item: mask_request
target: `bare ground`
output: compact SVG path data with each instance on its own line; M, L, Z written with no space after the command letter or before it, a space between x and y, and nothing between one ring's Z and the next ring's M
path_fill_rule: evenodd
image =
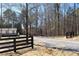
M79 52L74 52L61 50L49 48L44 47L39 45L40 46L35 46L35 48L33 50L29 51L26 53L20 56L79 56Z

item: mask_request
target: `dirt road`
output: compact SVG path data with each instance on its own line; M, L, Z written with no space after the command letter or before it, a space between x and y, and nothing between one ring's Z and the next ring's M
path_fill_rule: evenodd
M44 46L50 48L55 48L67 50L74 51L78 51L79 53L79 42L77 41L75 41L71 40L73 41L67 40L62 40L54 38L44 37L34 37L34 41L36 45L37 44L39 43L37 42L44 43Z

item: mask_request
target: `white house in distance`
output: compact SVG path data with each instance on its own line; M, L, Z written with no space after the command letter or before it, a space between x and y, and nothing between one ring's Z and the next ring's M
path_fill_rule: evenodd
M17 32L17 28L0 28L0 34L16 34Z
M17 29L19 28L0 28L0 35L4 35L15 34L13 35L18 34L20 33L18 31L17 33ZM21 24L21 29L18 30L23 30L22 31L22 33L25 29L25 28L23 24Z

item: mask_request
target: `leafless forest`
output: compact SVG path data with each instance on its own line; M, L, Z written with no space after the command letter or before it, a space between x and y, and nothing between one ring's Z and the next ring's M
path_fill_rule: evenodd
M43 3L37 3L39 4L36 3L32 4L34 3L29 3L28 6L28 17L26 15L26 9L27 11L26 6L26 4L18 4L14 3L14 4L9 3L11 4L6 3L8 4L3 3L5 4L0 4L0 28L7 28L5 27L9 28L9 27L13 28L18 27L20 30L21 26L20 26L22 23L25 28L26 24L26 20L24 19L28 18L28 32L29 34L36 35L41 36L39 35L44 36L64 36L65 34L65 32L71 31L75 31L74 32L77 36L79 33L79 4L77 3L49 3L51 4L46 3L42 4Z

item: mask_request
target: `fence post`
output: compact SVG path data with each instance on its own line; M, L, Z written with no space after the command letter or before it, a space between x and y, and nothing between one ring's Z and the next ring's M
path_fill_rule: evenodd
M16 52L16 39L14 39L14 52Z
M32 44L31 42L32 46L32 50L34 48L33 44L34 46L33 37L32 35L31 38Z

